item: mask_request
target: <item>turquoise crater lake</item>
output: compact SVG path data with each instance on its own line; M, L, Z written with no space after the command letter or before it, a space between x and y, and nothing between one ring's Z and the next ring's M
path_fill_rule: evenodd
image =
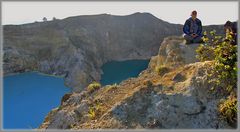
M26 73L17 74L15 75L5 76L3 80L3 87L4 92L3 97L3 129L31 129L38 128L40 124L44 121L45 116L54 108L59 106L62 96L71 90L65 86L63 78L45 75L37 72L28 72ZM103 73L101 77L101 84L104 85L118 83L131 77L137 77L140 72L147 68L149 60L129 60L125 61L112 61L107 63L102 66Z
M60 105L60 103L62 96L71 90L65 86L64 87L64 82L63 78L51 76L44 75L36 72L29 72L13 75L7 76L3 78L3 129L31 129L38 128L40 124L44 121L45 116L54 108Z
M125 61L112 61L105 63L102 67L103 74L101 76L101 81L100 81L102 85L108 85L112 84L117 83L117 84L124 80L125 80L131 77L137 77L141 71L145 70L148 66L150 60L127 60Z

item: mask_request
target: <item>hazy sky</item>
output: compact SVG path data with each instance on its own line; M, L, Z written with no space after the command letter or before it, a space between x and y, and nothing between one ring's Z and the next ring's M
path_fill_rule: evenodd
M238 18L238 2L2 2L2 24L17 24L30 23L36 21L42 21L42 18L45 17L50 20L54 17L60 19L72 16L83 15L99 14L106 13L114 15L128 15L137 12L148 12L161 19L172 23L183 24L187 18L189 18L190 14L192 10L198 10L198 16L202 21L203 25L218 24L224 24L227 20L236 21Z

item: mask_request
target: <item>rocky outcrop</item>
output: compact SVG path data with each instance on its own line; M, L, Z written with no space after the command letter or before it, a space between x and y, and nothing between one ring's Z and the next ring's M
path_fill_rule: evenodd
M71 95L67 95L62 101L61 106L51 111L46 117L44 123L39 127L42 129L58 128L63 129L100 129L104 128L119 129L126 129L133 128L144 129L148 128L152 129L157 128L163 129L182 128L187 129L202 128L209 129L232 128L226 121L219 118L217 108L219 100L224 97L217 97L208 90L212 87L208 82L209 78L207 75L211 69L210 68L213 63L212 61L198 62L194 59L187 61L184 55L192 55L196 45L183 45L179 37L167 37L160 46L160 53L151 59L148 69L147 69L140 73L138 77L129 79L122 82L118 85L108 85L103 87L96 91L91 93L86 90L80 93L72 93ZM153 69L160 64L168 65L168 70L164 75L160 75ZM182 57L177 63L171 63L175 56L169 56L169 52L173 52Z
M153 67L162 66L175 66L175 67L187 64L193 63L198 61L196 57L196 50L200 43L194 43L187 45L186 46L185 41L182 37L176 36L170 36L172 37L168 37L164 38L163 42L162 42L157 56L153 56L149 65L153 70L155 68Z
M73 88L74 91L80 91L90 82L94 80L99 81L101 72L101 66L108 61L115 60L146 59L148 59L152 56L157 54L160 42L166 37L170 35L182 35L182 25L168 23L159 19L148 13L136 13L128 16L116 16L105 14L86 16L71 17L61 20L57 20L45 22L39 22L21 25L6 25L3 27L4 41L3 45L4 55L4 63L3 65L4 75L20 72L31 71L38 71L49 74L60 75L65 77L65 84L69 87ZM208 30L215 29L218 31L222 26L209 26L204 28Z

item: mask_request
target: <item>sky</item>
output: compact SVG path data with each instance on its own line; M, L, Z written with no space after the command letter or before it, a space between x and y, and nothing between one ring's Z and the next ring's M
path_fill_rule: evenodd
M42 21L42 18L45 17L49 20L52 20L53 17L60 19L66 18L71 16L86 15L100 14L105 13L113 15L127 15L132 14L136 12L147 12L152 14L160 19L167 21L171 23L180 24L184 24L185 20L190 17L191 11L196 10L198 13L198 17L202 22L203 25L224 24L227 20L234 21L238 20L238 2L175 2L162 2L158 1L146 2L118 2L95 2L80 1L78 2L21 2L7 1L2 3L2 25L13 24L18 24L31 23L37 21Z

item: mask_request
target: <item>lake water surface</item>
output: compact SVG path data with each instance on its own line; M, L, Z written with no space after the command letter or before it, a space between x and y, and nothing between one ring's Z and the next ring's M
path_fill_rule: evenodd
M129 60L125 61L111 61L107 63L105 63L102 67L103 73L101 77L101 84L103 85L107 85L116 83L120 83L122 81L127 79L131 77L137 77L139 73L148 67L148 64L150 60Z
M44 75L36 72L30 72L26 73L23 73L15 75L7 76L3 78L3 129L28 129L37 128L43 122L45 117L48 113L52 109L60 105L61 97L66 93L70 92L70 89L64 86L64 82L63 78Z
M3 125L4 129L28 129L37 128L43 121L48 112L54 108L60 105L60 103L62 96L71 90L65 86L63 78L44 75L36 72L28 72L4 77L3 81L4 85L3 105ZM101 78L102 78L101 83L103 85L118 83L130 77L137 77L140 72L147 68L149 60L130 60L126 61L112 61L107 63L102 66L102 69L104 73Z

